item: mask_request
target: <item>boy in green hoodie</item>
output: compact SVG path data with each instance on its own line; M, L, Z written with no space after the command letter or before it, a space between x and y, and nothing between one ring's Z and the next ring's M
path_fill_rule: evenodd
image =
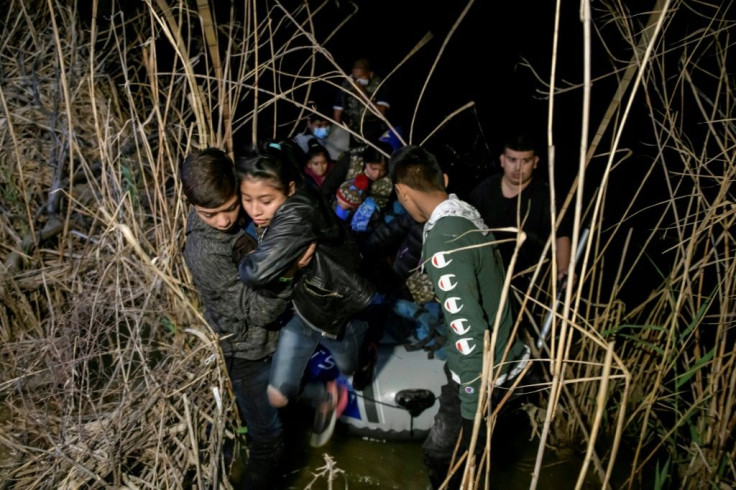
M494 367L490 381L496 387L516 377L529 360L529 347L510 335L514 322L507 302L501 303L505 272L491 233L474 207L446 191L447 179L435 157L422 147L407 146L395 151L390 160L391 178L399 201L416 221L425 223L423 232L422 263L440 303L448 327L446 372L447 382L442 389L438 414L423 447L423 455L433 487L438 488L445 479L457 439L462 429L462 446L467 451L478 405L484 354L484 339L486 331L494 335L493 356ZM458 472L448 488L459 486L462 472ZM481 439L476 447L476 454L482 450L484 443Z

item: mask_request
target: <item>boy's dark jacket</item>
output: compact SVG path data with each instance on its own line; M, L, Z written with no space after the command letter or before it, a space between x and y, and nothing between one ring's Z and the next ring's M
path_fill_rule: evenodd
M423 237L423 223L418 223L407 213L395 215L393 219L387 222L383 221L370 233L365 242L365 250L372 256L385 256L390 250L394 255L392 262L392 268L400 281L405 281L417 267L420 262Z
M361 258L354 236L329 208L320 195L310 188L298 190L279 207L262 237L256 250L242 258L239 265L239 277L248 285L255 288L271 287L298 260L311 243L315 241L318 245L310 263L294 277L293 305L296 312L308 324L330 338L339 338L348 319L368 306L375 292L375 286L357 273Z
M192 207L187 218L186 241L183 253L187 265L191 273L193 282L204 308L204 315L213 329L219 336L222 349L224 355L253 360L258 360L274 352L277 344L279 332L271 328L264 328L276 320L288 308L290 291L286 290L277 297L271 297L254 290L239 280L237 266L232 260L234 244L246 234L240 227L231 232L224 232L216 229L203 222Z

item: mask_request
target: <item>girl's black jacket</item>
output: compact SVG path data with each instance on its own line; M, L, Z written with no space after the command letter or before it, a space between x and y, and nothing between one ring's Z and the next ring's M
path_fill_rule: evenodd
M278 208L269 226L262 235L255 250L241 259L239 265L239 278L253 288L269 288L286 279L284 275L301 256L311 243L316 242L317 247L310 263L294 275L293 304L295 311L309 326L318 330L326 337L339 339L348 320L370 304L375 293L375 286L357 272L361 258L358 246L351 232L327 205L318 193L309 187L298 190Z

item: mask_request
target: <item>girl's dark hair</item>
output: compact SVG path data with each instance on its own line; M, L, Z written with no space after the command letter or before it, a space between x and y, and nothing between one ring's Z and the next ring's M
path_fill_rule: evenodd
M252 179L271 180L279 190L286 191L292 181L299 189L303 184L303 177L301 166L304 154L298 146L294 149L289 142L267 142L258 149L249 149L244 156L236 158L235 169L239 180Z
M240 192L235 174L232 160L222 150L215 148L206 148L189 154L180 162L179 171L183 192L190 204L210 209L217 208L223 205Z
M331 159L329 153L325 147L321 144L314 138L313 138L308 141L308 149L307 149L305 162L307 162L313 157L322 153L328 161Z

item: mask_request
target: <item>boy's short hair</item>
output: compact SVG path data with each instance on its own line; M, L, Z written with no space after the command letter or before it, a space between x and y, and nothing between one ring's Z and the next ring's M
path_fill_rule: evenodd
M369 61L365 58L360 58L355 61L353 65L353 69L359 69L367 71L371 71L371 67Z
M446 191L444 184L444 174L435 156L425 149L418 146L410 145L398 149L392 155L390 161L390 179L393 184L402 184L416 190L425 192L436 191Z
M216 148L206 148L189 154L180 162L179 171L183 192L190 204L209 209L216 208L223 205L239 193L239 185L235 174L233 162L224 151Z
M504 138L503 147L502 152L507 149L520 152L532 151L537 154L537 143L532 135L529 134L522 131L508 132Z
M368 146L363 150L362 155L364 165L370 163L378 163L388 165L389 158L393 151L393 147L388 143L380 140L375 143L376 147Z
M323 122L331 125L331 122L325 114L329 113L326 111L327 107L317 103L315 100L308 100L305 105L307 106L309 112L307 116L308 123ZM332 110L330 105L330 111Z
M323 115L319 113L313 112L308 115L308 120L310 123L319 122L324 122L329 123L329 120Z

